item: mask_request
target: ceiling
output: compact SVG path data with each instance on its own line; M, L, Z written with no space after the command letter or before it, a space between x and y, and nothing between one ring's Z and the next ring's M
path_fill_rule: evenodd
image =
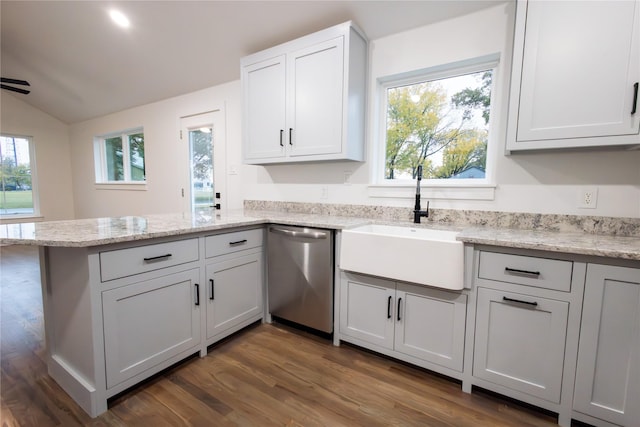
M354 20L371 40L416 27L466 14L501 3L506 0L338 1L20 1L1 0L0 5L1 24L0 67L2 77L28 80L31 84L30 95L13 94L26 102L66 123L73 123L239 79L239 61L243 56L348 20ZM114 26L107 13L112 8L119 9L129 17L132 25L126 29Z

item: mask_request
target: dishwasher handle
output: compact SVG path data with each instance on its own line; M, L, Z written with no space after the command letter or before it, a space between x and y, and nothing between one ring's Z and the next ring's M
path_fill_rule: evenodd
M272 226L268 229L272 232L290 237L297 238L320 239L324 239L328 238L328 232L314 231L308 232L302 231L298 231L288 230Z

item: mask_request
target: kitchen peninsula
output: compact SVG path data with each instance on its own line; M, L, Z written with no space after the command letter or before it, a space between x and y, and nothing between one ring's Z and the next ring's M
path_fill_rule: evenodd
M22 244L39 246L49 373L84 410L94 417L107 410L107 399L161 370L194 353L206 354L207 346L264 317L264 226L270 220L239 213L220 216L213 209L187 214L149 215L1 225L0 242L4 244ZM307 225L311 222L324 228L339 229L361 223L362 219L333 217L309 219L305 215L289 215L286 224Z
M170 214L0 225L0 244L40 245L40 254L49 373L89 415L96 416L107 410L107 400L159 371L195 353L206 354L209 345L254 322L265 319L264 226L274 223L324 228L336 230L336 251L340 251L340 230L372 222L401 224L411 228L409 210L405 221L367 214L367 209L354 209L348 212L328 212L316 209L314 214L269 210L247 210L220 216L208 210L190 214ZM590 422L608 417L594 410L584 389L574 391L571 384L595 384L588 376L591 368L614 374L615 366L626 361L633 379L638 370L634 323L624 331L628 344L612 355L598 351L597 337L586 337L579 321L613 309L609 302L604 303L600 291L621 290L615 301L628 301L631 315L637 315L640 278L640 238L636 222L622 226L630 235L605 235L580 232L565 225L559 227L566 231L477 226L487 220L459 223L439 223L432 219L421 226L459 229L458 239L465 243L465 289L461 292L467 295L464 363L460 372L449 375L462 380L465 392L476 385L559 413L563 426L573 417ZM566 335L554 335L553 366L543 366L542 372L555 372L548 385L546 375L528 382L540 381L540 387L525 387L508 361L496 366L482 365L488 355L507 354L512 348L486 346L493 334L511 333L500 325L480 323L481 319L507 315L514 324L528 326L549 312L564 325ZM509 262L539 265L544 284L538 285L532 277L507 276L491 267ZM578 352L578 339L582 345L583 337L591 352L615 362L601 367ZM334 342L350 339L339 327L339 292L336 292L336 325ZM529 332L536 338L545 338L548 330L534 325ZM617 422L623 426L637 408L627 408ZM632 380L628 389L621 391L632 402L637 391ZM539 307L501 301L503 297L537 303ZM336 264L335 287L342 286L340 268ZM606 274L624 271L624 275L613 280ZM527 374L536 375L539 366L533 365ZM433 218L444 217L444 212L434 211ZM591 313L582 312L582 298ZM602 277L600 289L596 276ZM547 273L556 278L547 281Z

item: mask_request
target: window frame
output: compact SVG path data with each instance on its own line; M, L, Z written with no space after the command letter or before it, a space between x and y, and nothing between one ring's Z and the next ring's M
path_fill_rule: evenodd
M11 133L3 133L0 135L4 137L25 139L28 143L29 153L29 163L31 175L31 185L33 209L33 213L15 214L2 214L0 211L0 220L8 220L26 218L40 218L41 216L40 210L39 189L37 175L36 150L33 136L13 134Z
M490 70L492 71L491 104L487 148L487 158L485 168L485 178L425 179L421 180L421 189L426 190L423 195L430 198L472 200L493 200L495 189L495 154L498 142L499 109L496 105L500 97L498 93L500 74L500 53L468 59L377 78L375 91L376 105L373 110L375 126L373 132L372 166L368 193L370 197L397 198L413 197L416 185L416 179L401 179L389 180L385 178L388 89L398 87Z
M146 163L146 155L143 159L144 163L144 180L131 180L131 174L130 145L130 135L141 133L144 135L144 128L142 127L131 128L121 131L104 134L94 137L94 152L95 184L101 189L110 189L122 186L130 187L132 189L145 189L147 184ZM120 181L108 180L108 172L106 146L106 140L115 137L120 137L122 141L122 158L124 179Z

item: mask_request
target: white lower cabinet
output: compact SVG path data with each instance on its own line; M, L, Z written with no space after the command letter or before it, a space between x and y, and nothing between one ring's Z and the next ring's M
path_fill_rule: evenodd
M424 367L435 368L431 364L447 368L461 373L463 364L465 321L466 311L466 294L443 291L423 286L395 282L374 277L343 272L340 293L340 333L341 339L411 362L418 360L428 362Z
M471 287L468 320L466 367L463 389L470 392L473 386L481 387L548 410L558 414L558 424L567 427L571 425L573 393L586 265L576 257L565 254L523 249L479 245L474 247L472 269L468 277Z
M116 288L102 293L102 307L104 327L104 345L106 368L106 385L109 389L183 353L197 350L201 341L200 336L200 305L202 301L202 290L198 281L200 268L192 269Z
M637 426L640 422L640 269L594 264L588 264L581 326L573 406L574 411L594 417L585 421L598 425L600 420L623 426Z
M263 311L263 288L262 283L263 259L263 252L260 250L207 265L206 270L207 285L206 298L206 336L208 341L217 337L234 328L262 317Z
M550 299L478 287L473 374L476 377L556 403L560 402L569 303Z

